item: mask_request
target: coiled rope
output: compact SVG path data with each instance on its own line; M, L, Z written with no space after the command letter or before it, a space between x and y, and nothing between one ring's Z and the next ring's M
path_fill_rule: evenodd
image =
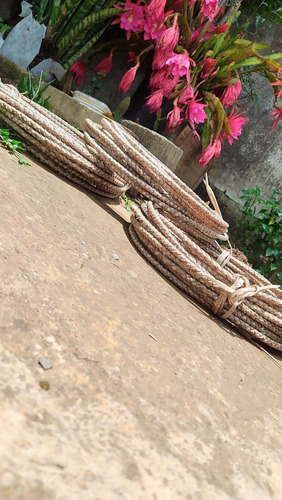
M172 172L137 141L123 126L104 118L99 125L87 120L84 134L65 122L55 115L21 95L14 87L0 83L0 117L24 139L27 147L35 156L55 170L91 191L107 197L117 197L131 186L137 190L145 201L139 205L131 205L132 214L129 232L133 242L142 255L167 278L186 293L208 308L215 314L233 323L244 335L260 341L282 352L282 291L247 265L234 257L231 250L222 249L216 240L228 241L228 224L223 220L215 198L206 179L206 185L215 211L207 205Z

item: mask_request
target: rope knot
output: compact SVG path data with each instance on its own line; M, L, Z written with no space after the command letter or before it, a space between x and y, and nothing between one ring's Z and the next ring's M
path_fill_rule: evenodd
M223 319L227 319L243 301L245 298L254 296L258 293L266 290L275 288L279 288L279 285L271 285L261 286L254 284L250 285L249 279L242 275L237 275L235 282L230 287L229 291L225 291L220 294L214 305L214 313L221 316ZM227 312L223 314L221 314L224 307L226 300L231 306Z

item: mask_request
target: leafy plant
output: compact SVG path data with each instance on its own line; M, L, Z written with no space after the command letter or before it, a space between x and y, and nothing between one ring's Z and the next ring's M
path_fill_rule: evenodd
M4 23L2 18L0 16L0 33L4 33L9 31L11 30L11 26L8 25Z
M245 254L250 262L256 267L259 272L272 281L276 281L282 285L282 193L276 189L270 195L264 198L259 187L242 190L243 194L240 199L244 200L242 221L237 222L237 227L240 228L238 246Z
M58 57L60 61L66 69L72 65L76 60L84 55L88 51L104 32L110 21L117 13L117 9L112 7L115 0L36 0L35 5L37 21L44 23L47 27L47 38L51 38L58 48Z
M134 203L135 202L131 200L130 197L128 197L124 192L121 196L122 199L124 204L124 208L128 211L130 211L130 205Z
M270 21L275 23L282 24L282 11L281 0L270 0L264 1L258 0L244 0L244 7L246 8L247 12L251 14L251 17L255 16L255 27L258 28L265 22Z
M218 3L218 0L178 0L174 2L167 0L152 0L145 2L137 0L122 0L118 6L119 12L116 20L111 24L119 24L128 41L129 68L123 76L119 84L119 90L124 93L128 92L141 66L149 68L148 96L145 103L149 113L156 114L156 126L165 114L166 132L175 132L180 125L188 124L201 142L203 150L198 162L203 168L214 158L219 157L223 145L227 142L232 145L238 138L247 119L238 101L242 88L241 77L255 73L264 76L270 84L274 86L274 109L270 116L276 119L272 127L273 129L282 118L282 108L277 102L282 93L281 67L276 60L282 57L282 53L263 55L259 51L269 49L268 45L247 40L241 28L237 26L240 1ZM117 51L117 40L110 47L110 54L93 69L107 67L106 75L111 70L110 64L113 51Z
M259 96L255 90L254 89L255 85L255 81L253 76L254 75L246 73L248 74L242 74L240 80L241 78L242 88L242 94L244 95L240 95L240 100L247 98L250 99L259 107Z
M54 80L51 81L44 84L42 84L42 78L44 78L44 73L39 78L33 77L29 71L28 73L23 75L17 87L20 93L22 93L31 100L48 109L50 108L48 101L49 97L43 99L42 93Z
M29 163L21 156L20 152L24 152L25 150L20 141L16 139L13 133L10 129L6 128L4 128L4 124L0 121L0 142L1 146L5 148L10 152L14 154L18 159L19 164L24 164L29 166Z
M101 86L101 82L105 75L103 71L99 72L97 72L91 80L90 88L84 90L84 93L91 95L94 91L95 90L100 88Z

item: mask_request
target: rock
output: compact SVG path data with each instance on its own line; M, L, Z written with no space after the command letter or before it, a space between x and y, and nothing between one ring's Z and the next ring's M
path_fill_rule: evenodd
M53 362L50 360L44 357L40 357L38 361L38 362L43 369L46 370L51 369L53 366Z

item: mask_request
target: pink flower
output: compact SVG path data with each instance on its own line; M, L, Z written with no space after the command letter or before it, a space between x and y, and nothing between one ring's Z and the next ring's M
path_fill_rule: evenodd
M158 18L151 16L147 16L143 26L144 34L144 40L151 40L149 39L155 40L159 39L162 35L166 28L164 24L164 18L165 17L161 16Z
M137 61L136 65L132 67L125 73L120 82L119 87L119 91L125 93L128 91L134 80L136 75L137 70L141 62Z
M282 81L278 81L276 82L270 83L270 85L275 86L282 86ZM277 98L279 98L282 94L282 87L278 92L277 94Z
M211 160L211 159L219 157L221 152L221 142L219 138L216 138L213 142L209 142L211 143L205 148L201 154L199 159L198 162L202 167L205 167Z
M239 96L242 88L242 85L240 80L236 80L238 81L233 84L231 84L226 87L220 99L222 104L225 108L235 103L235 102Z
M137 32L140 28L144 19L143 7L139 6L140 1L136 4L131 3L130 1L126 1L123 8L126 9L130 9L122 14L121 14L119 18L113 21L112 24L120 23L120 27L126 31L126 37L129 41L132 31ZM121 9L121 7L116 5L116 8Z
M94 74L100 73L104 73L104 76L106 76L110 71L112 67L112 56L113 58L112 50L109 55L110 56L105 57L93 70Z
M173 110L168 113L167 118L167 132L169 131L173 132L180 124L183 120L181 117L182 108L181 110L181 108L177 106L177 102L175 102L174 105Z
M271 127L272 130L276 127L279 121L282 120L282 107L275 109L271 111L270 116L270 118L275 118L273 117L277 116L276 120L274 122Z
M195 29L192 33L189 45L191 45L196 39L199 36L203 29L203 26L198 27L200 28ZM198 41L201 42L204 40L208 39L212 36L211 33L207 32L203 35L203 37Z
M150 95L147 100L146 106L148 109L150 113L157 112L160 110L164 96L161 90L157 90Z
M202 12L205 17L206 17L211 21L213 20L218 9L218 0L204 0L204 1L201 7L200 12Z
M166 3L166 0L151 0L151 2L144 8L146 16L151 16L154 18L158 18L163 17L164 20L164 11Z
M182 90L181 94L178 100L179 104L180 103L188 104L187 103L188 100L193 98L194 97L194 93L193 88L190 84L183 90Z
M166 62L171 55L173 53L169 50L158 50L156 47L155 51L152 64L152 69L154 70L158 70L163 68L166 64Z
M127 61L130 65L130 63L135 64L136 64L137 59L137 55L136 52L130 51L128 53L128 57Z
M203 66L203 71L200 75L201 78L204 79L210 76L210 77L214 75L216 72L217 71L212 71L214 68L216 61L217 60L209 57L208 57L204 59Z
M169 78L170 74L167 67L165 66L164 66L160 69L152 71L150 78L149 85L150 90L154 91L163 87L164 80Z
M171 55L176 44L177 44L179 35L179 29L177 23L177 15L175 15L172 26L164 31L159 39L157 40L155 53L152 65L152 69L160 69L165 65L166 61Z
M193 60L189 57L188 53L184 53L182 54L175 54L166 61L166 63L171 71L172 75L176 76L180 76L180 77L185 75L188 82L190 82L190 63L192 63L195 67L195 64Z
M236 141L241 134L242 130L242 128L247 120L247 118L242 116L242 114L238 109L236 113L234 108L234 106L227 118L228 124L230 128L230 134L226 134L226 132L223 132L222 136L227 138L228 141L231 146L236 138Z
M179 80L179 76L172 76L168 68L165 66L158 70L152 71L150 79L149 86L151 91L161 90L164 96L167 97L171 94Z
M218 34L224 33L229 29L230 25L228 24L222 24L224 25L220 25L214 28L213 33Z
M187 104L185 111L185 117L189 122L191 126L194 130L195 124L202 123L204 122L207 117L206 112L205 114L204 108L208 105L201 103L194 98L194 99L188 101Z
M85 86L86 80L86 64L81 60L77 60L70 68L70 69L72 76L75 80L76 81L76 85L79 86L82 81L83 85L84 86Z

